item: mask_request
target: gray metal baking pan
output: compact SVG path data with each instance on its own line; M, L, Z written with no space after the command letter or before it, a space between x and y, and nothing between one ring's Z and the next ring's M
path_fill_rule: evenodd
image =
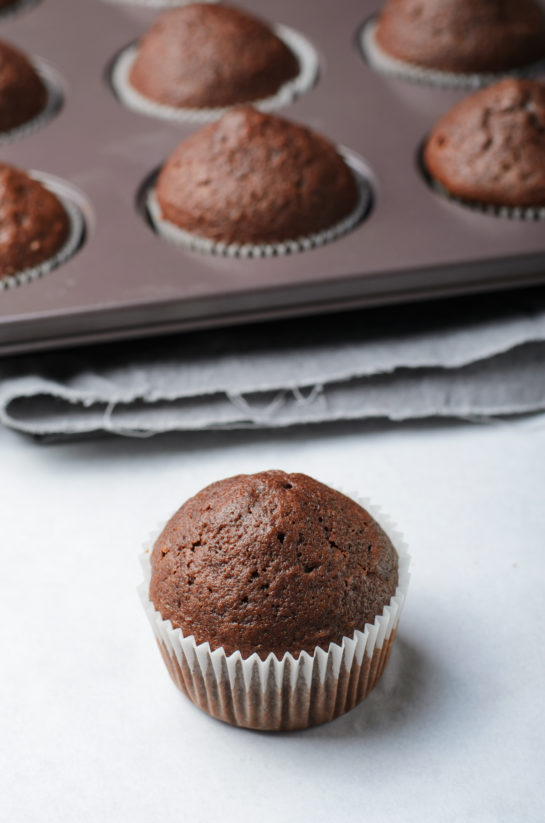
M64 106L53 120L34 134L0 147L2 161L62 178L71 187L83 210L87 223L85 241L71 260L37 281L0 292L0 355L266 319L531 285L545 280L545 224L483 215L435 195L422 176L418 159L423 139L436 119L466 93L423 86L379 75L366 64L357 45L359 28L376 10L378 1L354 0L298 2L291 0L253 0L246 8L268 20L294 27L312 42L320 58L320 76L314 87L280 112L317 130L359 158L373 186L373 206L367 218L348 235L316 250L270 259L226 259L183 250L153 234L140 205L144 183L182 139L200 126L174 123L138 114L125 108L112 93L109 75L114 56L149 27L158 10L121 0L43 0L22 13L0 19L0 37L49 63L63 79Z

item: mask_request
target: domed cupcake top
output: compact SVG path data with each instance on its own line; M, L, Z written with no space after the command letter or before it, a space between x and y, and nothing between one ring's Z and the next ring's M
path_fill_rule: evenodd
M44 109L47 99L47 92L43 82L28 59L20 52L4 42L0 42L0 131L8 131L22 125L33 118Z
M69 233L69 220L64 208L58 199L39 182L29 177L24 171L0 163L0 278L13 275L36 266L53 257L66 241Z
M388 0L380 16L376 36L379 46L390 55L408 63L432 69L463 73L494 73L521 67L545 57L545 13L536 0L408 0Z
M452 194L463 199L496 206L521 207L545 206L545 86L544 82L507 78L464 99L439 121L429 136L424 153L424 162L431 176L440 183Z
M238 103L260 100L275 94L282 85L296 76L299 71L298 60L284 43L267 25L242 11L223 4L195 3L164 12L142 40L130 74L130 83L140 93L153 101L174 107L203 108L225 107Z
M304 127L273 115L261 113L249 106L232 109L217 122L184 140L162 168L156 187L156 197L165 219L191 233L219 242L243 244L267 244L300 237L329 228L353 211L358 199L358 189L353 173L331 143Z
M187 636L193 634L197 643L208 641L212 648L223 647L227 655L239 650L244 658L256 651L263 660L271 651L280 658L288 651L297 656L302 649L312 654L317 645L323 649L360 629L380 615L396 591L398 580L398 556L387 535L366 511L351 499L303 474L287 474L281 471L268 471L253 475L241 475L214 483L186 502L172 518L157 540L151 557L152 573L149 595L159 613Z

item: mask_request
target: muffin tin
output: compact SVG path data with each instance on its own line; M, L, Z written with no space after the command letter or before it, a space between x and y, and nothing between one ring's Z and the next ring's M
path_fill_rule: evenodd
M320 75L315 87L280 112L324 134L344 149L373 187L373 208L355 230L331 243L305 252L261 259L230 259L184 250L156 235L148 223L144 207L146 186L157 168L181 140L200 126L157 119L128 110L116 99L109 82L114 57L150 25L158 10L120 0L44 0L18 14L0 18L0 36L35 58L45 59L62 78L64 103L61 113L38 131L1 147L2 161L63 179L86 218L85 241L71 259L40 279L0 292L0 352L5 354L276 317L527 285L545 280L545 224L541 221L518 221L475 212L436 194L426 183L419 164L419 151L426 134L437 118L463 96L464 92L427 87L381 76L366 64L359 47L360 26L376 11L378 2L314 0L313 4L258 0L244 7L274 23L284 24L302 33L314 46L320 57Z

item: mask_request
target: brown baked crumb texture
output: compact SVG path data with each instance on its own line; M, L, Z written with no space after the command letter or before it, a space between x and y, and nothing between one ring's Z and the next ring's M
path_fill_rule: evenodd
M545 57L545 12L536 0L440 0L388 0L380 16L376 36L378 43L385 52L398 59L427 68L462 73L494 73L522 67Z
M47 92L43 82L26 56L6 43L0 41L0 131L8 131L24 124L39 114L45 107L47 100Z
M508 78L465 99L444 116L433 129L425 146L424 161L429 174L455 196L468 201L501 207L545 207L545 86L543 82Z
M175 107L204 108L226 107L238 103L259 100L275 94L279 88L299 74L299 64L296 57L265 23L236 8L222 4L194 3L163 13L142 40L130 76L130 84L144 96L159 103Z
M164 218L190 233L219 242L245 244L263 244L291 240L330 228L353 211L357 203L358 191L353 173L330 142L306 128L274 115L261 113L248 105L231 109L218 121L184 140L165 164L158 178L156 195Z
M53 257L66 242L69 232L69 220L65 210L60 201L39 182L29 177L24 171L0 163L0 278L13 275L38 265Z
M161 615L187 636L194 635L197 643L208 641L212 649L223 647L227 655L239 650L244 658L255 652L264 660L271 651L280 659L288 651L297 657L303 649L312 654L317 646L326 650L331 642L339 642L379 616L394 594L398 583L398 556L389 538L368 512L351 499L305 475L268 471L252 475L240 475L212 484L187 501L170 520L156 542L151 559L150 598Z

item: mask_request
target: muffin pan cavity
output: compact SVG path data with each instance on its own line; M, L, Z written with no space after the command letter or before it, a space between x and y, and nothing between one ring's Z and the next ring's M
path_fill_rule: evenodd
M297 96L281 114L347 148L347 161L362 175L369 198L364 219L340 237L303 253L250 257L198 253L166 241L146 225L141 183L197 128L195 123L143 116L114 99L107 69L128 43L135 43L156 19L160 7L147 8L131 0L97 0L78 4L71 0L47 0L36 5L30 13L10 17L0 35L26 53L54 63L66 80L61 114L26 138L2 145L2 162L24 169L40 168L84 192L85 242L66 261L28 286L4 289L0 295L0 354L5 354L289 316L545 283L545 234L541 221L492 219L475 211L450 204L430 190L415 159L417 147L442 114L466 95L466 91L404 82L371 69L362 58L359 36L362 24L378 12L377 0L344 0L340 8L327 0L315 0L311 5L287 0L255 0L242 8L266 21L273 21L301 34L319 56L320 78L307 93Z

